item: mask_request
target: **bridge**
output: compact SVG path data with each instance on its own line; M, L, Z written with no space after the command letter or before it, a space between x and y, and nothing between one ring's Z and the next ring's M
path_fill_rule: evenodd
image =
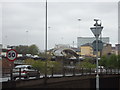
M15 89L22 88L90 88L95 89L96 87L96 73L95 73L90 69L83 69L76 71L76 69L72 68L73 69L65 70L64 73L58 74L52 73L47 76L47 81L45 84L45 78L43 74L42 77L41 77L37 79L33 78L34 79L23 80L25 79L19 79L15 81L11 80L4 82L2 82L3 89L6 88L4 89L11 88L17 88ZM107 69L109 70L105 70L107 71L103 73L104 72L99 73L100 77L100 88L107 88L108 90L108 88L112 89L111 88L115 89L120 90L120 70L118 69Z

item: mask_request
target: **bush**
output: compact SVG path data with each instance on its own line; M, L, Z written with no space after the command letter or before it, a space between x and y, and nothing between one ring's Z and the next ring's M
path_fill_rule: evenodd
M79 62L81 63L77 65L77 68L95 68L96 66L96 65L91 63L87 61L82 61L84 62Z
M45 61L38 60L36 61L32 59L28 59L24 61L26 65L27 64L32 65L35 69L39 70L41 73L45 73L45 63L47 63L47 73L51 73L51 71L53 68L55 72L56 70L56 72L60 70L62 66L62 64L58 62L54 61L48 61L47 59L47 62Z
M120 55L118 55L118 56L113 54L108 56L103 56L99 62L100 65L105 67L108 68L120 68Z

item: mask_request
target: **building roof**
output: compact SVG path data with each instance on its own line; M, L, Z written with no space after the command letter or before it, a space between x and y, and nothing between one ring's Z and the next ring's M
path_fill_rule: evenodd
M92 47L92 43L88 43L81 45L82 46L88 46Z

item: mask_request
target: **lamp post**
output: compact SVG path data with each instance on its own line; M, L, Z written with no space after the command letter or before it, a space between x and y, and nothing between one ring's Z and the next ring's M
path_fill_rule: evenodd
M79 23L82 19L78 18ZM81 37L81 32L80 35Z
M80 65L80 58L78 56L78 62ZM83 20L79 18L78 19L79 22ZM81 35L81 31L80 33L80 37L83 37ZM81 52L81 47L80 50ZM78 47L78 46L77 45L77 47Z
M47 82L47 0L46 1L46 7L45 16L46 14L45 21L46 19L45 24L45 55L46 59L45 64L45 75L44 84L48 83Z
M26 38L27 36L26 42L28 46L28 35L29 31L27 29L26 34L27 35Z
M96 27L92 27L90 28L96 39L96 72L97 70L96 77L96 90L99 90L99 80L98 67L98 39L100 35L103 28L101 25L101 24L102 23L98 24L99 19L94 19L95 22L97 22L93 25Z
M80 60L78 56L78 62L80 65ZM82 19L78 18L79 23ZM80 38L81 36L81 31L80 33Z

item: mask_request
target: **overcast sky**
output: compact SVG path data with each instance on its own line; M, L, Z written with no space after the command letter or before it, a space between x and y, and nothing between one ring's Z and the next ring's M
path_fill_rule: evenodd
M100 19L104 28L103 27L102 36L105 37L110 37L110 43L114 45L118 43L118 3L116 2L96 2L93 0L95 2L57 2L51 1L53 2L48 2L48 49L49 49L55 46L55 44L68 44L72 45L73 41L74 41L77 46L77 37L94 37L94 36L91 31L90 28L95 23L93 19L96 18ZM28 2L5 2L0 5L0 11L3 13L0 13L0 20L2 19L2 21L0 21L0 24L2 27L0 30L2 30L2 41L3 45L28 45L35 44L41 49L39 50L44 50L45 46L45 2L30 2L26 1ZM78 18L82 19L80 20L82 21L78 21Z

